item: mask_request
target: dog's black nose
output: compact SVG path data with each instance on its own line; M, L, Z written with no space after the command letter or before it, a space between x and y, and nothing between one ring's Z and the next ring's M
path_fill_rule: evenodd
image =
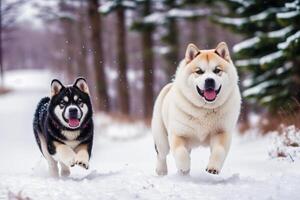
M77 118L78 113L78 109L74 108L70 108L69 110L69 114L70 118Z
M205 87L204 85L205 89L205 90L212 89L214 90L215 88L215 80L211 78L207 78L205 81Z

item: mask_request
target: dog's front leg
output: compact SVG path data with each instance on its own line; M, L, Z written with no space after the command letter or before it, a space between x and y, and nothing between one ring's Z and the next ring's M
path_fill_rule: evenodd
M231 135L225 132L221 132L210 136L210 148L211 154L209 159L209 163L206 169L207 172L214 174L219 174L221 170L226 157L230 146L231 140Z
M171 138L171 148L175 161L178 171L180 174L185 175L189 174L190 170L190 151L187 147L187 143L185 138L174 135L172 135Z
M80 144L75 150L76 154L75 163L80 166L86 169L90 168L89 167L89 157L88 144Z
M75 164L75 155L76 155L74 151L68 146L62 143L58 142L54 142L54 147L55 145L56 152L53 157L60 162L61 162L67 166L69 167L73 167Z

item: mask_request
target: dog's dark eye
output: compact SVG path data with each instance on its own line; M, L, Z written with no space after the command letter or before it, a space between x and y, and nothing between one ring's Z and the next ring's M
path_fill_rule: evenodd
M79 99L78 98L77 103L80 107L83 107L83 103L81 99Z
M196 72L198 74L203 74L205 72L203 70L199 68Z
M217 68L216 68L212 71L216 74L217 74L221 72L221 69Z
M66 103L63 101L61 101L59 105L62 109L64 107Z

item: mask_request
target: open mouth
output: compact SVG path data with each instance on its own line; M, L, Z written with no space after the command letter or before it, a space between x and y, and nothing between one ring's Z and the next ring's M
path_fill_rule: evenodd
M197 86L196 85L197 91L199 94L199 95L203 97L206 101L211 102L215 100L221 89L221 85L217 90L211 88L205 89L207 90L202 90Z
M80 120L76 118L71 118L68 120L68 124L71 128L75 128L79 126L80 122Z

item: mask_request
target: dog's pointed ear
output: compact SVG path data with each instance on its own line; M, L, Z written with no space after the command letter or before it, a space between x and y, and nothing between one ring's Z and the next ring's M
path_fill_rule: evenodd
M53 96L58 94L61 90L63 88L64 88L63 84L58 80L57 79L53 79L51 83L51 97L53 97Z
M83 92L87 94L91 94L89 93L89 89L86 81L85 78L81 77L80 77L75 80L77 81L75 81L73 86L78 88L79 89Z
M200 54L200 50L197 47L197 46L191 43L187 46L187 47L185 55L185 59L186 63L188 63L192 61L196 56Z
M229 50L227 44L224 42L220 42L217 46L215 50L216 55L217 54L225 60L229 62L231 62L231 60Z

